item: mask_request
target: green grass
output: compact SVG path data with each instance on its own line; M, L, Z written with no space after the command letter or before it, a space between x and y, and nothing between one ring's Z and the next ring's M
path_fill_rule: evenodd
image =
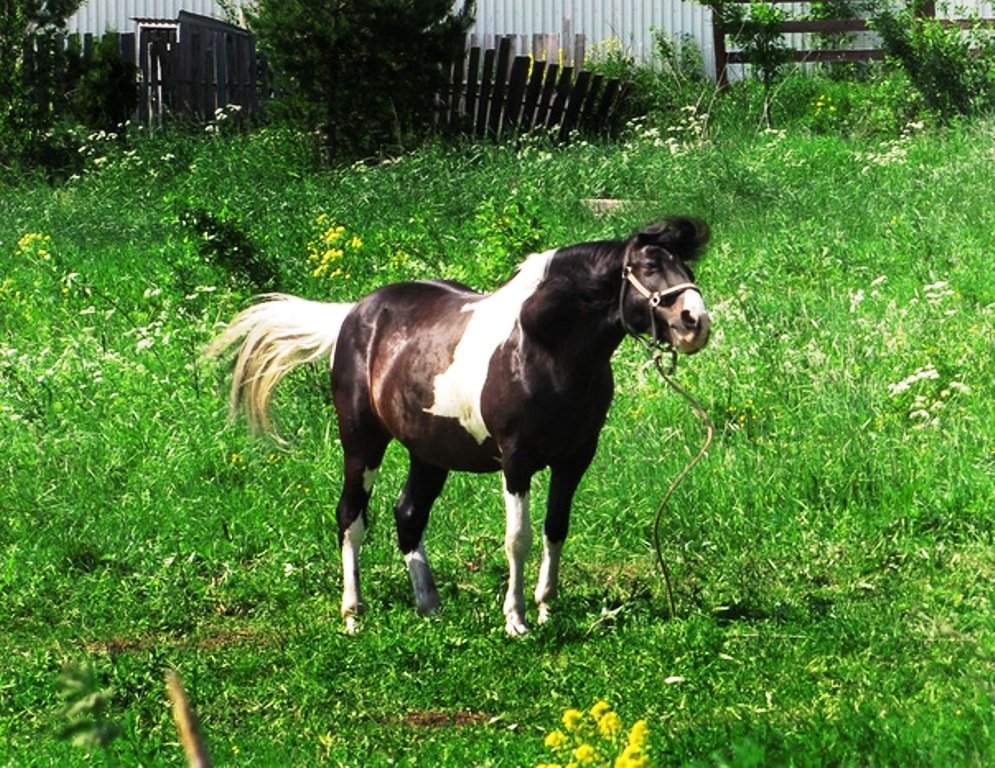
M533 765L553 758L542 742L566 709L609 700L627 725L646 717L660 765L986 765L995 760L995 616L993 612L995 473L995 273L992 256L995 125L989 121L884 140L852 140L800 130L760 135L728 129L672 152L652 134L554 149L534 140L519 147L431 146L392 162L319 171L305 143L280 130L202 142L170 137L138 141L129 152L96 146L83 177L56 188L26 181L0 189L0 605L0 765L180 765L182 760L166 701L162 675L173 667L183 676L218 765ZM224 373L198 361L203 344L255 291L274 287L328 300L351 299L388 280L444 275L491 288L528 250L626 233L658 215L677 211L701 214L714 226L712 250L697 272L716 325L710 348L681 364L677 377L703 402L718 426L711 452L674 496L663 523L664 554L673 572L679 610L671 619L651 546L653 510L668 483L699 444L702 429L686 406L644 370L641 347L627 342L616 356L617 395L597 457L578 495L555 620L517 642L505 637L500 609L505 575L500 485L496 477L453 476L433 516L427 540L445 606L438 618L419 620L396 546L390 509L405 471L403 451L392 449L379 482L363 564L369 612L358 637L340 630L338 558L334 520L340 457L321 373L300 371L279 392L276 415L290 448L283 450L225 421ZM91 753L56 737L66 725L58 676L65 664L92 664L97 687L114 689L103 715L122 729L116 741ZM312 276L320 236L336 224L363 242L343 253L334 278ZM599 217L581 202L591 196L636 200L627 208Z

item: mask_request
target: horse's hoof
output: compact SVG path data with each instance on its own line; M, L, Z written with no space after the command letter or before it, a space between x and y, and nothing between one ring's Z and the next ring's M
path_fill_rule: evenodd
M419 616L424 617L428 617L437 614L441 607L441 600L437 593L419 600L416 609Z
M540 603L538 607L538 618L537 620L538 624L544 624L550 620L551 616L551 609L546 603Z
M523 619L516 617L507 617L505 629L506 633L511 637L520 637L528 634L529 628Z
M358 633L360 628L359 622L356 616L352 615L345 616L344 625L344 631L346 634L353 635Z

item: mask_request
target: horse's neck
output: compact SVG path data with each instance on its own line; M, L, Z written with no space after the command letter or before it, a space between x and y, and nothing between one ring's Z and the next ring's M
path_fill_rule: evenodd
M523 305L521 315L522 328L528 334L556 351L558 356L572 356L591 364L601 360L607 362L624 337L617 303L621 282L621 266L616 277L612 265L606 265L597 270L571 272L570 265L561 265L561 271L550 276Z

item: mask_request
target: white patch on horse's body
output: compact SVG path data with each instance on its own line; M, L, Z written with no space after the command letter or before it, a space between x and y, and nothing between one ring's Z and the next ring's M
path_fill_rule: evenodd
M415 597L417 610L420 615L430 615L438 609L441 603L437 590L432 572L428 562L423 543L419 543L418 547L404 556Z
M481 396L486 380L490 361L497 348L511 336L518 321L522 305L534 292L545 275L548 263L558 250L554 249L528 257L511 280L492 294L466 304L461 310L472 315L456 348L449 368L434 378L434 402L425 412L442 417L456 418L466 431L481 444L490 436L481 413Z
M360 516L344 531L342 544L343 590L341 613L346 623L346 631L351 633L357 630L356 618L362 611L362 605L359 581L359 560L360 550L366 534L366 527L363 520Z
M549 604L558 594L559 565L564 541L552 542L544 535L543 559L541 563L539 577L535 592L535 598L539 611L538 623L545 623L549 618L550 609Z
M524 566L531 550L532 536L529 513L530 493L526 492L520 495L509 492L504 484L504 497L506 509L506 523L505 550L509 565L509 578L507 592L503 608L506 619L506 633L511 636L518 636L529 632L525 619L524 582Z

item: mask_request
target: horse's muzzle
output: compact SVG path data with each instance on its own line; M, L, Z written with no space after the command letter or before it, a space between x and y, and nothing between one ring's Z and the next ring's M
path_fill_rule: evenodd
M690 290L682 294L672 314L668 319L669 340L672 346L679 352L686 354L692 354L700 350L707 344L710 334L711 321L700 294L694 290Z

